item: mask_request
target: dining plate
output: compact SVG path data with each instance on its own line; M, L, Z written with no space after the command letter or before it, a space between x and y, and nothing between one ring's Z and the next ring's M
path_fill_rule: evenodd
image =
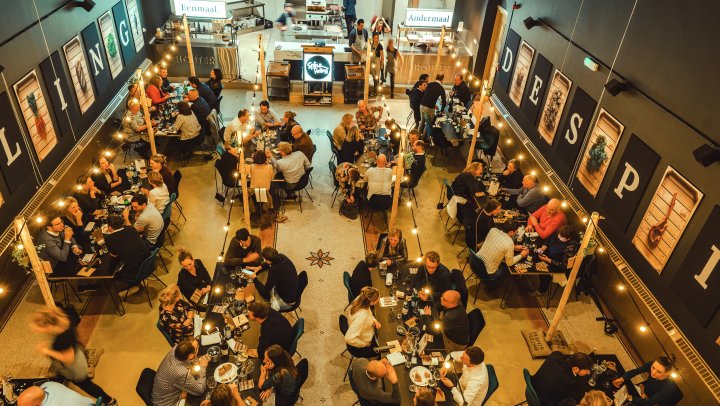
M224 384L230 383L236 379L238 375L238 368L236 364L230 363L223 363L216 368L214 372L214 377L216 382ZM220 375L221 368L227 368L227 367L231 368L224 373L225 374Z
M432 374L429 369L423 366L416 366L410 370L410 378L413 383L418 386L428 386Z

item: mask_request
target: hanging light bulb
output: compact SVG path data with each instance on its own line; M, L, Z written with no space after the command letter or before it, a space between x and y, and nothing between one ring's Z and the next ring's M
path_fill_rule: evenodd
M81 191L82 189L82 185L78 185L80 184L76 185L76 190Z
M512 140L508 138L507 140L506 138L506 143L507 145L511 145L512 144Z
M524 155L522 154L518 154L518 160L522 160L524 159Z
M223 256L221 255L220 255L217 257L218 261L222 261L223 260Z
M605 251L604 247L600 246L598 249L598 250L600 253L604 253Z
M36 217L36 221L37 223L41 223L43 222L43 218L41 216L37 216L39 217Z
M408 201L406 204L407 207L411 207L412 205L411 201Z
M502 128L503 126L503 122L499 122L498 125L499 128Z
M107 150L105 151L104 151L103 155L106 157L110 157L112 155L111 151Z
M490 109L491 112L494 112L495 110L494 106L491 106Z
M617 285L617 289L622 292L623 290L624 292L626 288L624 284L621 283Z
M639 328L640 332L645 333L648 329L649 328L645 325L641 325Z
M549 186L544 186L543 189L544 192L549 192L550 188Z
M534 170L533 170L529 173L533 176L536 176L537 172Z
M416 260L417 263L421 263L422 261L422 257L418 257Z
M121 139L123 138L123 134L120 132L119 131L116 135L116 138Z
M178 48L174 45L172 45L171 48L172 51L176 51L177 49Z
M456 67L460 67L462 65L460 61L457 61L455 65Z
M225 225L223 228L225 232L226 230L226 233L229 229L229 225Z
M146 71L145 74L146 77L150 77L151 75L150 71Z
M220 287L216 287L214 290L215 293L218 294L222 291L221 290Z
M567 207L567 203L566 201L562 201L561 206L562 208L566 208Z
M100 172L98 168L97 167L93 167L92 171L96 174Z
M20 243L15 247L19 250L20 250L24 249L24 245Z
M65 204L64 200L60 199L57 203L59 207L64 207L65 205Z
M462 69L462 73L464 76L467 72L467 69L465 68Z
M176 40L179 41L181 40L181 36L179 34L177 37L176 35Z
M153 70L156 74L157 73L159 72L159 69L156 67L154 67Z
M417 228L413 228L412 231L413 234L417 234L418 233L418 229Z
M586 216L582 218L582 222L585 223L589 222L588 221L588 219Z
M679 375L675 372L671 372L670 376L671 376L672 379L677 379ZM1 288L0 289L0 293L2 293Z

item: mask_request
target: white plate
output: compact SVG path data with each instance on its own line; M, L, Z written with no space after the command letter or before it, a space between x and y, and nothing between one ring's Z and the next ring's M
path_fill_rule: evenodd
M226 384L231 382L237 378L238 374L238 369L236 364L230 363L226 363L218 365L214 372L214 377L217 383ZM222 376L219 375L220 367L230 365L231 369Z
M416 366L410 370L410 378L413 383L418 386L426 386L429 384L430 378L432 375L430 371L426 367L422 366Z

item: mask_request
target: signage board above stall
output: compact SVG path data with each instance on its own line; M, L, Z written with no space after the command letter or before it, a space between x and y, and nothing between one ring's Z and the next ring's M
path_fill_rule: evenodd
M303 67L304 81L309 82L328 82L332 81L333 67L333 61L332 54L315 54L305 52L303 59Z
M192 0L173 0L175 15L181 15L185 14L189 17L210 18L219 18L223 19L227 18L226 1Z
M451 26L453 14L453 10L408 8L406 14L405 27L440 27L444 26L449 28Z

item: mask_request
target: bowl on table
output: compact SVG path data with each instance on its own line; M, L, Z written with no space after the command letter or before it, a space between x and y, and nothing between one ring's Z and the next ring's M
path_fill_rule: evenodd
M233 381L238 377L238 369L237 365L228 362L220 365L215 369L214 373L214 377L217 382L223 384L231 383Z

